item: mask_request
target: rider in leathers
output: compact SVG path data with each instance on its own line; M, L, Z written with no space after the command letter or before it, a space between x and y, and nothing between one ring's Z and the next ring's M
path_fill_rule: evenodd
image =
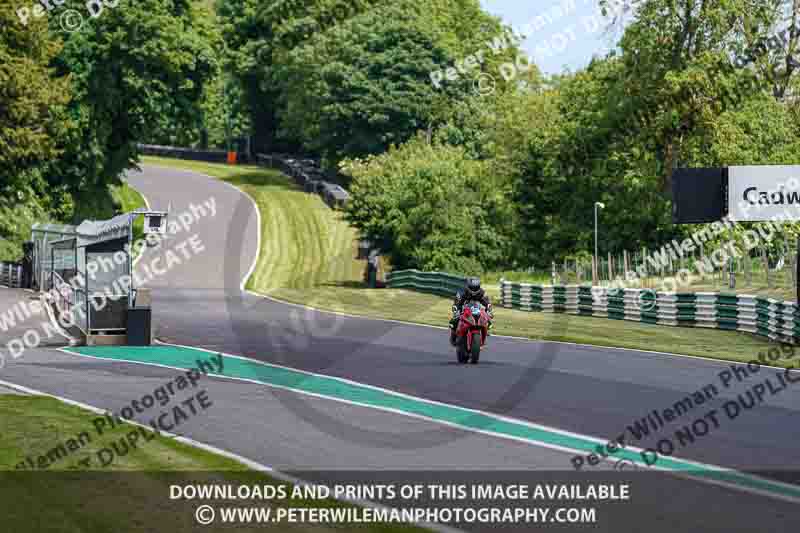
M475 301L481 303L485 308L490 318L489 327L491 330L493 317L492 306L489 298L481 287L479 278L469 278L466 283L465 288L457 293L452 308L453 312L453 316L450 322L450 342L454 347L456 343L456 331L459 320L465 304Z

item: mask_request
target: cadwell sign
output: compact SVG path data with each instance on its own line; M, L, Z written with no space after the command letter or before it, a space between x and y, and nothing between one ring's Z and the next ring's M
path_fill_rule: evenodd
M800 166L734 166L727 169L728 176L727 193L728 219L738 222L769 221L775 222L800 220Z
M727 222L769 222L773 224L800 221L800 165L766 165L762 166L737 166L721 168L677 168L672 175L672 200L673 220L674 224L693 224L714 223L723 220ZM798 237L796 276L800 280L800 236ZM798 283L796 301L800 303L800 285Z

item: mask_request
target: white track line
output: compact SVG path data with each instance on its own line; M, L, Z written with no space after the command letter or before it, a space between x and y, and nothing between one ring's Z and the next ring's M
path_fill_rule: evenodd
M313 486L318 484L313 483L288 475L263 464L226 450L183 436L160 430L160 434L171 438L176 441L234 460L256 471L262 472L275 479L298 486ZM0 385L28 394L53 398L67 404L87 410L96 414L106 415L107 411L94 406L52 394L0 380ZM337 500L361 507L385 511L392 508L367 500L348 498L336 498ZM426 523L418 523L415 525L434 531L445 533L460 533L460 530L436 524ZM125 423L152 431L151 427L133 420L125 420Z
M172 167L168 167L150 163L143 163L143 166L149 166L163 169L173 171L183 172L201 176L230 188L247 198L251 203L256 216L257 224L257 245L253 260L248 271L245 275L240 284L240 290L245 291L245 284L256 268L260 254L261 244L261 216L257 204L253 198L241 189L227 182L223 179L204 174L193 170L181 169Z
M521 419L500 415L485 411L444 403L342 378L297 369L224 352L158 341L159 344L199 351L246 361L263 366L277 368L316 377L332 380L381 392L388 395L399 397L426 404L452 408L501 421L584 440L601 445L607 444L607 440ZM341 403L353 406L381 411L421 420L470 433L517 442L564 453L585 455L587 451L522 437L481 429L384 406L380 406L302 390L283 385L279 385L251 379L214 374L208 374L220 379L245 382L287 391L300 395ZM662 472L696 482L710 484L796 504L800 502L796 497L787 496L730 482L702 477L656 465L648 465L647 470ZM795 487L782 482L748 474L733 469L696 461L672 455L671 459L679 461L702 470L730 472L755 480L762 480L777 486ZM187 369L157 363L119 360L82 354L59 349L67 354L115 363L139 364L177 370ZM618 461L618 457L607 455L599 458L604 462L614 464ZM636 446L628 445L626 449L642 454L643 449Z
M443 327L412 323L387 319L373 318L332 311L321 310L305 305L286 302L245 289L246 283L256 267L261 250L261 220L260 211L254 199L244 191L239 188L232 185L221 179L190 170L185 170L185 172L193 173L221 183L234 189L249 199L256 214L258 230L257 233L257 247L253 262L249 270L240 283L240 290L248 294L270 300L274 302L303 308L318 312L366 320L374 320L407 325L427 327L442 330L448 329ZM588 347L598 349L629 351L636 353L649 353L657 355L664 355L672 357L676 356L720 363L727 365L734 364L747 364L700 357L688 355L663 352L640 350L625 348L618 348L558 341L536 340L535 339L496 335L499 338L504 338L535 343L549 343ZM495 417L501 420L511 421L509 422L527 424L533 427L573 436L597 442L602 445L605 441L594 437L576 434L563 430L535 424L529 422L502 417L491 413L482 412L477 410L467 409L486 416ZM364 387L368 387L388 393L407 397L415 400L428 402L433 404L448 405L440 403L410 396L397 392L332 376L311 373L288 367L282 367L282 368L294 371L331 379L335 379ZM720 467L696 462L679 458L675 458L685 462L695 464L700 467L721 470L730 470ZM728 487L732 487L742 490L742 487L735 485L731 485L727 483L704 479L703 481ZM223 355L266 364L256 360L230 354ZM211 353L222 353L193 347L186 347L188 348L197 349ZM767 368L773 368L779 370L786 370L783 368L775 367L771 367L767 365L761 365ZM759 494L758 490L746 488L745 490ZM613 462L614 458L608 457L604 459L608 462ZM460 409L466 409L458 406L447 406L450 407L456 407ZM580 451L563 449L559 451ZM272 365L270 366L281 367L278 365ZM541 446L543 443L536 443ZM791 501L796 502L793 498Z
M202 176L215 182L229 187L249 199L256 215L257 225L257 245L251 266L242 280L240 284L240 290L244 291L245 284L256 268L260 253L261 241L261 216L257 204L251 196L240 189L232 185L221 179L210 176L198 172L179 169L187 172ZM276 478L298 485L312 485L311 483L289 476L269 467L264 468L269 468L269 472ZM344 498L339 498L339 500L365 507L379 509L388 509L387 507L367 500L360 500ZM428 529L445 533L453 533L460 532L460 530L453 528L436 524L422 523L417 525L424 527ZM171 170L176 170L169 167L159 167ZM156 366L165 366L163 365L153 365ZM232 452L224 452L227 454Z
M191 170L177 169L150 164L149 165L161 168L191 173L219 182L235 190L250 200L257 217L257 250L251 265L240 284L240 289L245 293L277 303L302 308L312 311L350 318L391 323L442 330L449 330L447 327L390 319L379 318L323 309L278 299L264 294L245 289L245 285L256 268L261 250L261 218L260 211L254 199L245 191L221 179ZM651 354L665 356L687 358L724 364L748 365L747 363L690 355L621 347L613 347L583 343L579 343L503 335L497 335L493 334L492 337L541 344L548 343L599 349ZM786 370L782 367L775 367L761 364L761 367L778 370Z

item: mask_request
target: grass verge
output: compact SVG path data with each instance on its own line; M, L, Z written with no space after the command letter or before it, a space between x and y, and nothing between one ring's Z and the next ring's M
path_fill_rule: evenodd
M149 531L196 531L199 526L194 519L195 508L204 502L216 507L259 506L275 510L278 506L300 508L338 508L350 506L333 500L314 500L295 498L272 504L266 500L227 500L205 501L173 500L170 496L171 485L218 484L272 486L285 485L291 497L291 486L259 472L254 472L237 462L179 442L164 436L145 442L140 439L137 446L122 454L124 440L131 431L139 431L135 426L121 425L98 434L92 421L100 416L48 397L0 395L0 420L4 421L0 435L0 498L3 502L3 531L58 531L64 533L91 533ZM45 469L22 471L15 467L27 457L46 455L71 439L75 442L83 432L92 440L82 439L80 448L53 462ZM336 529L319 525L278 523L274 524L243 524L236 526L236 531L327 531ZM417 528L369 524L348 524L344 529L384 532L421 531ZM99 467L94 459L103 448L117 456L106 467ZM90 457L93 467L87 468L80 462Z
M316 195L305 193L286 176L279 172L255 166L237 166L151 157L144 157L142 163L191 170L221 179L241 189L254 199L260 210L262 241L257 266L247 284L247 288L263 292L285 287L310 289L329 283L342 283L359 284L365 262L356 260L356 232L344 221L342 213L332 210Z
M121 213L127 213L147 206L144 197L137 191L124 182L120 185L114 185L110 186L110 192L115 205L118 206ZM135 221L133 230L134 242L144 237L144 222L143 217L139 216Z
M281 300L350 314L444 326L450 317L450 299L409 291L392 289L370 290L360 281L364 262L355 261L355 234L338 213L328 209L317 196L304 193L286 177L276 172L258 167L233 167L220 164L146 157L143 163L197 171L232 183L254 198L262 215L262 240L258 264L247 285L250 289ZM661 326L598 318L535 313L497 308L495 334L549 340L673 353L744 362L752 360L771 346L766 340L745 333ZM773 363L777 366L793 366L793 360L783 359ZM489 290L496 301L500 291L495 285ZM398 309L414 309L413 314L398 313Z

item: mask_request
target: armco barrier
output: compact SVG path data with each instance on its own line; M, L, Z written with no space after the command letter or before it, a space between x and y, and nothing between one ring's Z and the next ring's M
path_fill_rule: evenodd
M794 303L754 296L719 293L667 293L646 289L609 289L584 286L547 286L501 281L501 307L528 311L551 312L682 327L696 327L746 332L766 337L780 342L798 344L800 340L800 308Z
M456 292L464 287L465 282L465 278L444 273L432 272L423 272L415 270L401 270L388 273L386 277L386 283L388 288L404 288L437 294L443 296L455 296Z
M256 159L258 165L276 169L293 178L297 184L307 192L319 194L328 206L334 209L344 207L349 200L349 194L341 185L331 182L333 178L320 168L318 160L280 154L257 154Z
M178 147L142 144L138 144L138 149L141 154L146 155L208 162L223 163L227 162L227 152L223 150L207 150ZM238 159L243 160L244 154L239 154Z
M276 169L293 178L306 192L318 194L329 207L335 209L344 207L349 200L350 195L342 186L333 182L335 179L320 169L318 160L283 154L256 154L254 161L257 165ZM223 150L206 150L169 146L138 144L138 149L141 154L146 155L218 163L227 163L228 153ZM236 155L237 161L244 163L250 162L247 153L240 152Z

